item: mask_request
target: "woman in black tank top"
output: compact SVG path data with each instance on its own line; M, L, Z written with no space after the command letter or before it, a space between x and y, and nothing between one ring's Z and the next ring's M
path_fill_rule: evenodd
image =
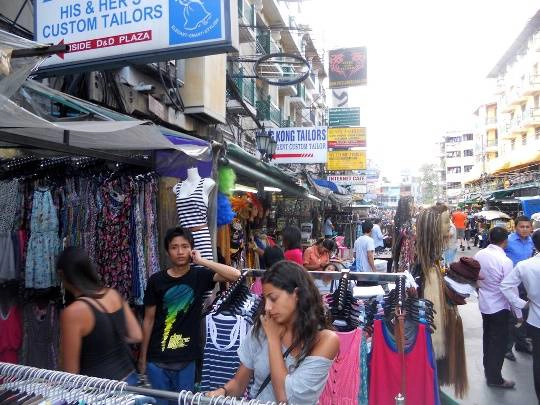
M57 261L57 271L65 289L75 296L75 301L63 310L61 317L61 356L64 370L72 373L117 380L127 380L131 383L135 382L133 375L135 371L134 365L127 343L139 343L142 339L142 330L132 311L117 291L103 287L98 274L85 251L79 248L69 247L62 252Z

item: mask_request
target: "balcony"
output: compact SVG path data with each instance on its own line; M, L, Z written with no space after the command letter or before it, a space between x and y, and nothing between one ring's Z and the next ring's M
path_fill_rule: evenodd
M505 91L505 85L504 78L500 77L498 77L496 83L495 94L503 94Z
M540 75L529 75L528 85L524 88L524 95L529 96L535 95L539 93L540 93Z
M488 139L487 142L486 147L487 147L486 151L489 152L497 152L498 150L498 139Z
M303 83L299 83L295 86L296 88L296 95L290 99L291 103L292 104L300 108L304 108L308 107L308 100L306 94L305 86Z
M239 38L241 43L252 42L256 39L255 30L254 26L256 25L256 15L255 11L254 6L249 4L248 0L238 0L238 18L240 27L239 30Z
M522 133L526 132L526 127L525 129L522 125L522 117L521 115L517 115L511 120L510 125L510 132L514 135L518 135Z
M499 136L503 139L508 139L513 138L513 136L510 130L511 126L510 122L500 122L498 126L498 132Z
M266 121L266 122L273 123L275 127L280 127L282 122L281 115L281 111L278 106L277 106L271 102L271 98L269 95L266 100L260 100L256 101L257 116L259 120Z
M527 102L527 97L524 93L524 86L523 88L520 84L519 86L515 86L511 89L510 90L508 98L509 104L513 106L519 106Z
M523 116L523 120L522 125L524 128L540 126L540 107L535 107L527 109L526 109Z
M257 54L266 54L277 53L281 52L280 48L275 41L271 36L269 32L265 32L261 33L258 33L256 41L257 43Z
M486 128L487 130L492 129L496 129L497 127L497 117L493 116L491 117L486 117L485 122Z
M295 96L296 94L296 85L289 85L287 86L280 86L279 85L278 90L280 94L284 94L286 96ZM295 74L295 70L292 66L282 65L281 68L283 72L283 76L286 77L293 77Z
M290 117L286 119L282 119L280 127L282 128L286 128L294 126L293 125L293 123Z
M316 81L315 74L312 72L310 72L310 73L308 76L305 81L306 87L307 87L311 90L315 90L316 88Z

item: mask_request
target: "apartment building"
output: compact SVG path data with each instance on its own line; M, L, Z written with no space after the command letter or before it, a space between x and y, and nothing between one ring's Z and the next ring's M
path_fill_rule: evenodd
M446 195L446 201L450 204L458 204L460 196L463 192L466 179L475 166L475 137L473 131L453 131L446 133L438 143L439 148L440 176L442 187Z
M511 46L505 52L487 77L496 80L496 94L497 98L495 116L492 111L490 116L491 134L496 133L495 138L492 134L486 138L487 142L485 151L487 164L484 171L490 174L506 173L522 169L528 166L539 163L540 156L538 152L540 147L540 9L531 19ZM493 110L494 106L490 103L488 112Z
M228 75L234 80L243 102L229 96L227 103L227 113L237 125L225 138L236 142L250 153L256 154L254 116L267 128L323 125L325 121L326 96L324 91L323 82L326 76L323 60L311 36L309 26L301 20L302 3L273 0L238 0L240 50L238 54L229 55L227 69ZM299 84L288 86L273 86L251 76L255 75L253 62L248 62L268 54L281 52L290 53L303 56L311 65L311 72L307 79ZM278 71L285 67L276 64L266 67Z

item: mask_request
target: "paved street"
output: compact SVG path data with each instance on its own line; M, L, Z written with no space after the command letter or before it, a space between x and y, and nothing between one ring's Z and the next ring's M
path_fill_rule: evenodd
M463 320L467 361L467 368L469 383L469 393L464 399L457 402L464 405L485 405L489 404L506 405L532 405L537 403L533 384L532 371L532 356L514 351L517 361L513 362L505 360L502 374L505 379L516 381L516 388L512 390L490 388L486 385L483 373L482 356L482 320L476 299L469 299L469 304L460 307L460 312ZM463 252L472 257L479 249ZM450 390L444 389L446 393L451 394Z

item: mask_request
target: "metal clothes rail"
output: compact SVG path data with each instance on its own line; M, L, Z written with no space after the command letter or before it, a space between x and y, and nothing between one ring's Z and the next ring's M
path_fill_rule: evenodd
M41 395L45 400L49 396L59 400L67 398L59 398L59 394L74 399L83 399L88 405L108 403L121 404L132 404L137 395L175 401L180 405L277 405L273 402L262 402L258 400L249 400L223 396L214 398L206 397L203 392L195 393L186 390L178 393L139 387L128 386L126 382L90 377L62 372L0 362L0 375L2 383L0 389L11 389L29 394Z
M347 274L348 279L357 281L376 282L384 283L393 282L397 282L402 277L406 277L404 273L395 273L373 272L352 272L348 270L343 270L338 272L311 271L307 272L315 278L331 278L337 280L341 278L343 274ZM265 270L257 269L243 269L242 274L250 275L259 277L264 274Z

